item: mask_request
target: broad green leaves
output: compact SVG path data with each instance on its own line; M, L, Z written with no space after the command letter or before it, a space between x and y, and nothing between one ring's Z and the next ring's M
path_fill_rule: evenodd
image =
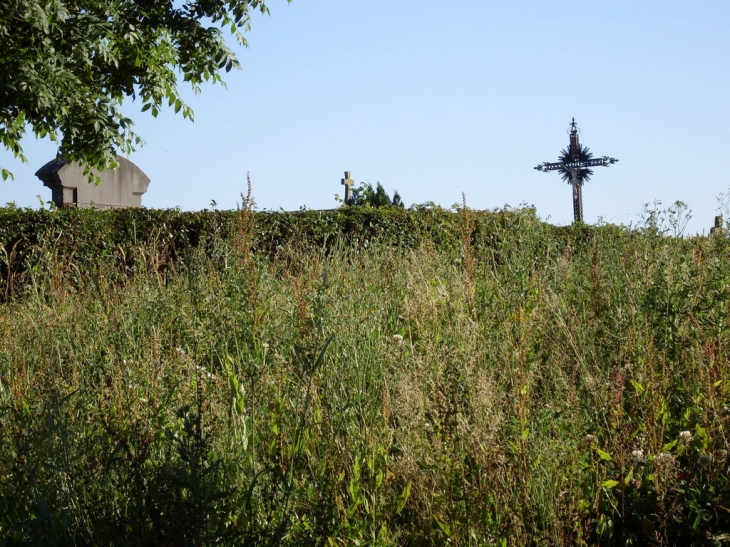
M234 53L224 42L224 31L232 33L240 44L247 45L242 33L249 29L252 10L268 13L263 0L188 0L184 2L141 0L7 0L0 8L0 124L0 144L24 162L21 140L29 129L37 137L48 137L59 142L58 156L70 161L79 160L87 167L101 169L114 165L116 149L127 155L144 142L132 130L133 121L121 113L122 101L128 97L141 100L141 110L157 116L166 102L176 112L192 120L193 112L181 99L177 86L180 77L197 92L203 82L221 82L220 72L240 67ZM7 169L0 168L2 179L13 177Z

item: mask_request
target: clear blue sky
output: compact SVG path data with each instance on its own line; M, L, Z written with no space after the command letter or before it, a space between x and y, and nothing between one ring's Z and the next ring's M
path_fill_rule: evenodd
M568 125L574 116L581 131L581 141L597 156L614 156L621 162L608 168L598 168L583 192L586 222L636 223L645 202L684 200L692 210L691 232L708 230L718 207L717 194L730 192L730 31L730 1L714 0L508 0L293 0L269 0L271 16L254 16L248 49L236 49L244 69L226 75L227 88L208 85L200 95L185 94L196 115L194 124L168 111L154 119L133 102L126 107L146 145L130 156L153 180L142 204L156 208L204 209L215 199L220 209L234 208L245 188L246 171L250 172L259 209L334 208L344 170L350 170L357 182L382 183L389 193L398 189L406 205L431 201L446 207L460 201L463 191L471 208L488 209L532 204L541 218L560 225L572 222L571 190L556 173L539 173L532 168L543 161L553 161L568 144ZM24 166L0 150L0 164L14 171L17 179L0 183L0 201L37 207L37 195L50 201L50 193L33 173L55 155L54 144L28 139L23 143L30 163Z

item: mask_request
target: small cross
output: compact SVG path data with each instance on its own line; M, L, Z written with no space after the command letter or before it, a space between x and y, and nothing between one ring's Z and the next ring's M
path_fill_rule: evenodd
M344 174L345 178L341 179L341 184L345 186L345 196L344 200L345 204L350 204L351 200L351 188L355 181L351 177L351 172L347 171Z

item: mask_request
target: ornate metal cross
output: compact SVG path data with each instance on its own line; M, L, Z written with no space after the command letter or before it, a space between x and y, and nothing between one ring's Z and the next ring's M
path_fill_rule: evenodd
M583 222L582 191L582 185L589 180L593 172L587 168L597 166L608 166L620 160L605 156L594 159L588 148L580 145L578 137L579 130L573 117L570 132L570 142L568 150L563 150L560 157L560 162L551 163L545 162L535 167L536 170L547 172L556 170L561 172L564 180L568 180L572 186L573 192L574 218L575 222Z

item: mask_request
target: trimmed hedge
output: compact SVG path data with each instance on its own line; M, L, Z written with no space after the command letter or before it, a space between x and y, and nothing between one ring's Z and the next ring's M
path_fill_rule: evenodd
M0 302L21 294L31 269L37 267L43 256L53 257L53 264L74 264L77 268L86 269L106 266L105 275L129 276L138 267L140 250L155 257L158 264L174 264L187 252L195 248L212 255L218 243L228 241L237 234L245 211L214 211L186 212L174 209L65 209L37 210L14 208L0 208ZM486 211L464 210L456 211L427 207L406 209L395 207L374 208L345 206L334 210L304 210L293 212L252 212L252 232L245 235L255 254L264 257L273 257L286 248L327 248L339 240L340 244L362 246L376 239L403 248L414 248L426 241L441 249L464 247L468 236L468 245L491 247L497 261L505 232L518 232L527 226L553 231L559 240L589 241L595 228L586 226L559 228L540 222L532 208Z

